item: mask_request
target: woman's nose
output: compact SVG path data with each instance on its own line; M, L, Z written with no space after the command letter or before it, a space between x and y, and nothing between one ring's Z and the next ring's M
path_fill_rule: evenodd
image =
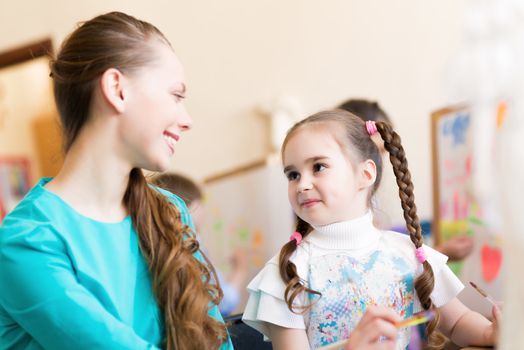
M191 117L184 106L182 106L182 110L178 122L179 129L183 131L186 131L191 129L193 124L193 121Z

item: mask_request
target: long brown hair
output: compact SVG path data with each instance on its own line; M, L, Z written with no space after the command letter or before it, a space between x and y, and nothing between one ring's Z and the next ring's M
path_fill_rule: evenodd
M169 350L217 349L227 337L225 326L207 313L209 308L219 303L222 296L220 288L214 283L217 279L210 276L215 273L209 263L201 263L194 255L199 249L198 242L190 228L182 223L179 210L163 195L148 185L141 169L135 168L130 171L128 184L123 201L131 217L138 236L142 253L149 266L155 296L164 318L165 336L163 347ZM136 70L153 64L155 57L152 41L156 40L170 46L169 42L157 28L150 24L120 12L111 12L94 18L80 25L64 42L57 56L50 64L54 87L55 99L60 116L64 137L64 150L68 150L89 118L93 92L102 74L109 68L116 68L124 74L131 74Z
M367 132L365 124L361 119L353 114L343 110L321 111L297 123L289 130L283 143L282 150L283 155L287 144L297 131L313 124L324 124L335 123L341 137L338 141L346 148L355 151L347 152L354 165L369 159L375 162L377 171L377 177L368 197L368 206L371 197L380 184L382 169L382 163L379 150ZM404 152L399 135L385 122L380 121L375 123L390 156L390 158L399 188L399 193L408 231L415 248L421 247L423 242L420 225L414 200L413 185ZM286 284L285 299L289 309L294 312L299 311L293 304L295 298L302 293L310 293L320 295L320 293L312 290L307 287L297 274L296 267L290 259L297 247L296 240L287 243L282 247L279 257L279 269L281 277ZM423 264L423 271L413 284L423 309L435 309L430 297L434 287L434 274L431 266L426 260ZM433 336L434 331L438 325L439 317L438 312L436 318L428 324L427 331L432 345L438 346L441 338ZM298 217L296 229L304 238L312 231L312 226ZM303 312L309 308L311 304L298 309Z

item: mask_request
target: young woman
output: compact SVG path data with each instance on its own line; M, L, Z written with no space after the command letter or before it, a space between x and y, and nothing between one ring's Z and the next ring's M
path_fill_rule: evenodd
M122 13L114 12L98 16L82 24L66 39L51 66L55 97L62 124L66 155L63 167L56 177L42 179L5 219L0 231L0 349L231 349L231 344L217 307L222 293L212 282L211 269L200 252L187 208L181 199L147 184L141 169L162 171L167 169L182 134L191 128L192 121L183 104L186 88L183 68L168 41L155 26Z

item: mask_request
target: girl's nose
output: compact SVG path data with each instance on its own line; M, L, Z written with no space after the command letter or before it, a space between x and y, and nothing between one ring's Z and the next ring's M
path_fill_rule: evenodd
M299 193L313 189L312 188L312 182L308 177L304 176L303 175L300 179L300 180L297 187L297 192Z

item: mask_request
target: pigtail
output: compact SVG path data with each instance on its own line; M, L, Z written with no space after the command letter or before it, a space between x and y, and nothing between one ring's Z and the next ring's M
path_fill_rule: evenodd
M385 149L389 152L390 157L399 190L399 195L408 232L412 241L416 248L422 247L423 241L417 210L414 199L413 186L404 150L402 146L400 137L387 123L381 122L376 122L376 127L384 142ZM426 330L431 348L441 348L443 344L443 337L440 333L436 331L439 323L440 316L436 308L431 299L431 294L434 288L435 279L432 267L427 260L423 262L423 272L415 281L414 286L422 306L425 310L434 309L435 313L435 318L427 324Z
M149 266L154 292L165 321L165 339L162 348L170 350L218 349L227 338L225 326L207 313L211 304L218 305L222 297L222 291L214 281L218 281L212 266L205 257L207 264L196 259L193 254L199 250L199 244L194 234L188 226L181 223L180 211L165 196L149 186L141 170L135 167L130 173L128 186L123 200L130 214L139 239L141 250Z
M304 285L304 281L299 277L294 263L290 261L290 258L295 251L298 245L297 240L291 240L282 247L279 256L279 269L280 275L286 286L284 297L289 310L295 313L302 313L307 311L312 305L302 306L293 306L294 299L304 292L315 294L320 296L321 293L308 288ZM312 227L306 222L297 216L296 231L304 238L312 231Z

